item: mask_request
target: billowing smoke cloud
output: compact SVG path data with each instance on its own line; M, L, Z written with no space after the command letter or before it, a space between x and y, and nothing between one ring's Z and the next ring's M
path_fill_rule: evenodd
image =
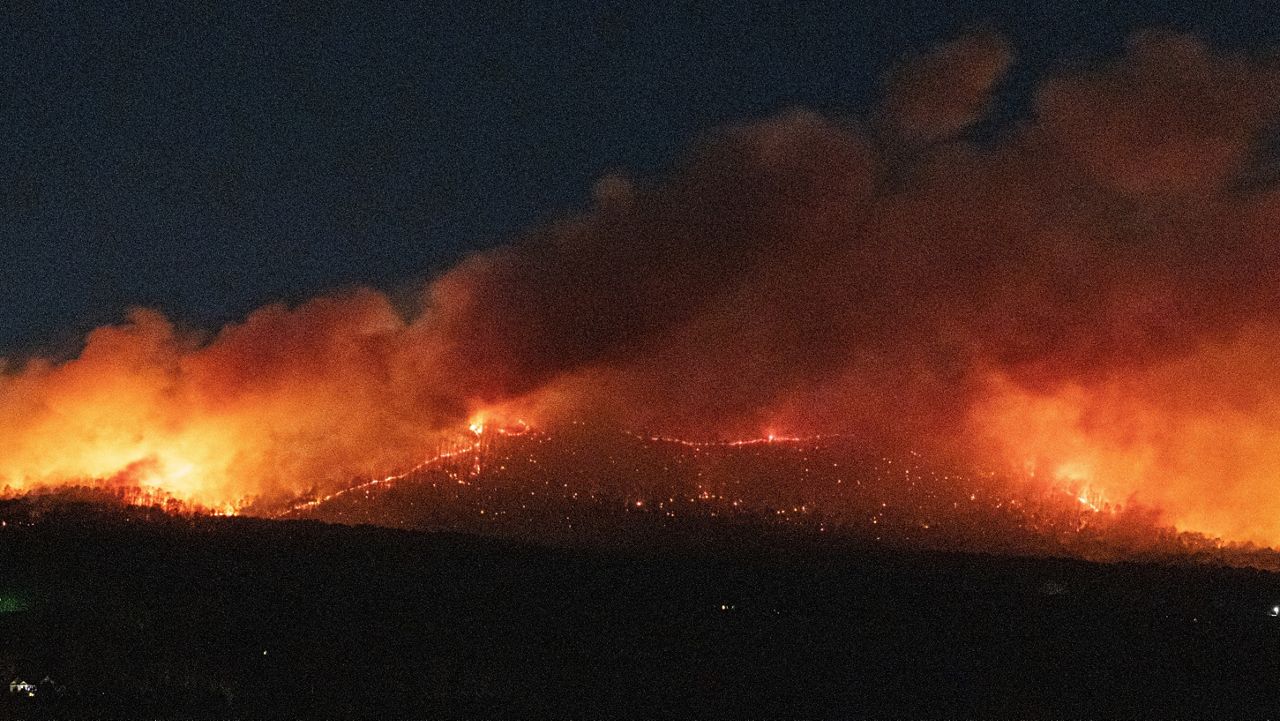
M207 339L184 333L151 311L90 335L82 356L65 363L34 361L0 378L0 477L16 486L97 477L163 482L180 493L215 501L342 482L356 474L404 464L475 412L518 415L545 424L586 417L656 431L725 437L740 433L829 431L966 458L981 467L1010 468L1160 508L1170 523L1236 538L1280 542L1280 276L1274 230L1280 220L1280 196L1265 176L1267 142L1280 114L1280 73L1273 62L1216 51L1192 37L1151 32L1134 37L1123 57L1061 72L1040 83L1030 116L990 138L965 135L991 106L1013 56L1002 38L983 32L905 62L889 79L886 98L864 118L830 118L799 110L722 130L659 182L601 179L591 209L470 259L424 287L422 310L406 318L375 290L321 298L294 308L270 306Z
M981 120L990 108L993 90L1009 69L1013 57L1007 44L999 35L985 33L972 35L944 45L901 66L891 75L883 108L885 125L907 142L923 143L950 138Z

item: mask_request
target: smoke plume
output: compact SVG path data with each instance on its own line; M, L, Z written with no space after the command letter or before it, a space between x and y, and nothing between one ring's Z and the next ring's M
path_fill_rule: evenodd
M180 495L212 503L336 486L357 475L412 462L438 437L479 413L520 417L544 425L584 418L660 432L726 438L736 434L830 432L962 458L980 468L1007 468L1157 508L1170 524L1236 539L1280 543L1280 269L1274 232L1280 221L1280 195L1266 173L1268 141L1280 116L1280 72L1273 61L1215 50L1193 37L1152 31L1132 38L1123 56L1056 72L1038 84L1029 116L998 132L973 135L1013 58L1007 42L990 32L966 37L909 60L889 75L884 100L862 116L828 117L799 109L720 130L659 180L602 179L589 209L478 255L423 285L420 308L406 315L377 290L360 289L290 306L270 305L210 336L183 331L154 311L135 311L124 324L93 331L74 360L31 360L0 375L0 480L16 488L93 478L159 484Z

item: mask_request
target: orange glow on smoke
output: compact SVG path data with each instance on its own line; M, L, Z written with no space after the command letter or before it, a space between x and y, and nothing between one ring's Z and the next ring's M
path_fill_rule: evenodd
M310 504L406 477L419 470L469 452L490 435L519 435L529 432L528 411L513 403L479 409L460 421L423 426L383 416L384 406L356 402L346 425L334 425L328 415L341 406L330 395L344 393L340 384L319 388L297 381L277 387L271 396L200 394L198 384L176 386L152 366L132 364L139 352L163 353L173 331L159 318L143 316L131 326L98 331L82 357L61 366L38 366L4 379L3 423L24 432L0 434L0 480L13 491L65 484L92 484L133 489L139 503L167 497L229 513L270 493L275 478L283 499L311 486ZM1084 508L1094 512L1135 504L1159 510L1164 521L1181 529L1270 544L1280 539L1280 497L1271 491L1280 475L1280 393L1258 391L1280 366L1279 332L1258 331L1147 370L1043 388L1029 387L994 372L968 411L973 468L1002 468L1074 498ZM646 433L645 439L694 447L794 444L856 434L792 434L769 425L756 436L708 440ZM220 347L216 345L183 355L181 361L193 374ZM529 406L549 403L534 395Z
M1049 389L1024 389L1005 377L992 377L989 390L970 412L976 437L985 438L990 457L1080 496L1085 506L1106 503L1137 504L1160 511L1163 520L1179 529L1202 532L1228 539L1273 545L1280 541L1280 493L1275 492L1280 475L1280 393L1267 381L1280 371L1280 348L1275 330L1255 329L1234 340L1206 347L1197 353L1144 370L1111 375L1088 383L1065 384Z
M408 466L440 437L443 423L415 409L402 409L386 400L395 397L378 365L386 338L400 326L383 297L369 292L342 298L322 298L292 310L271 306L224 330L214 341L197 347L157 313L139 311L124 325L101 328L90 335L81 356L58 365L40 359L0 376L0 485L13 492L58 485L96 485L119 488L160 489L180 501L225 510L257 498L286 497L310 486L336 486L380 468Z
M77 357L0 362L0 485L14 491L81 483L144 489L215 508L279 507L384 482L505 436L578 424L645 431L645 438L696 447L797 443L835 433L878 454L920 449L973 472L1001 474L1090 511L1138 507L1183 530L1280 545L1280 243L1280 192L1264 142L1280 119L1280 76L1269 61L1219 51L1193 38L1160 32L1135 35L1122 57L1056 73L1036 88L1026 120L977 144L968 129L980 123L1013 56L998 38L959 41L908 63L866 122L845 122L798 110L724 129L660 179L603 182L591 207L464 260L407 298L365 289L261 308L212 334L185 331L154 311L134 311L124 323L93 330Z

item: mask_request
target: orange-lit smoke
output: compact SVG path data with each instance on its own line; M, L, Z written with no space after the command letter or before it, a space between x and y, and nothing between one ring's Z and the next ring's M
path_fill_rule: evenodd
M976 130L1014 57L1004 40L989 33L967 37L905 62L890 75L884 101L861 117L833 118L799 110L725 129L701 145L663 179L638 183L614 175L598 183L592 208L481 254L425 285L419 308L401 309L372 289L322 297L294 308L269 306L209 337L176 328L156 312L136 311L127 323L93 332L79 358L15 363L0 379L0 482L16 488L91 480L156 486L217 507L247 498L339 490L354 477L378 478L433 456L443 439L474 422L478 430L522 419L543 425L584 418L657 434L704 438L833 433L965 459L976 467L1031 474L1086 499L1152 506L1180 528L1280 544L1280 268L1274 229L1280 226L1280 200L1269 142L1280 118L1280 75L1273 61L1217 51L1190 37L1147 32L1132 39L1124 56L1057 72L1035 89L1029 115L1010 128Z

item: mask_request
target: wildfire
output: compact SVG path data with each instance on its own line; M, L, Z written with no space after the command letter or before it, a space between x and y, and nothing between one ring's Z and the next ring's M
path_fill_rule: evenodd
M659 443L670 443L694 448L735 447L776 444L800 444L816 442L848 436L842 433L816 434L804 436L786 435L778 435L774 433L768 433L759 437L744 438L733 440L694 440L672 436L658 435L643 435L630 433L635 437Z
M475 453L481 447L478 439L468 444L464 443L450 450L439 452L404 470L391 474L366 480L340 490L290 506L285 510L275 515L281 517L312 508L346 495L368 490L400 481L439 465L447 461ZM478 431L472 426L471 431L477 436L481 435L483 428Z
M571 421L650 431L635 437L713 456L717 448L811 450L841 434L803 435L810 430L838 430L879 450L913 448L978 473L1012 477L1080 514L1153 508L1166 525L1237 541L1280 544L1280 321L1276 242L1280 196L1261 156L1279 108L1271 64L1164 33L1134 38L1123 56L1049 77L1033 94L1035 107L1018 132L998 133L976 148L969 136L1007 64L968 62L963 43L894 78L872 122L847 122L800 110L733 126L650 183L608 182L589 208L464 260L423 285L412 303L369 288L323 295L295 305L269 304L211 333L192 332L147 309L90 332L76 357L40 357L0 361L0 483L12 492L89 482L226 510L279 506L308 493L313 503L394 482L436 465L483 464L487 447ZM902 478L920 494L954 480ZM946 83L976 67L992 69L980 82ZM761 430L746 437L725 434L744 425Z
M175 509L200 509L224 515L239 514L252 499L207 502L199 493L202 467L178 449L166 449L133 461L121 461L123 467L114 474L103 476L99 482L122 488L121 500L140 505L158 505ZM474 414L466 423L466 432L457 434L440 448L393 472L371 477L332 491L289 504L271 515L284 517L304 512L349 495L372 491L436 469L453 467L462 460L468 466L467 477L480 475L483 450L492 438L525 436L535 431L522 417L508 422L492 411ZM667 435L628 433L632 438L649 443L674 445L697 450L741 448L759 446L815 447L823 443L851 436L843 433L796 435L767 431L758 436L728 439L695 439ZM1059 464L1052 475L1053 487L1074 497L1082 507L1097 514L1109 508L1102 492L1094 487L1092 467L1080 461ZM1036 478L1035 461L1026 461L1027 478ZM698 496L703 501L718 497L702 488ZM732 505L738 507L742 499L734 499ZM637 509L644 501L635 501Z
M521 435L531 431L531 426L523 418L517 418L512 421L499 421L500 416L495 411L485 411L472 415L468 422L468 429L470 433L478 437L482 436L489 431L501 435Z

